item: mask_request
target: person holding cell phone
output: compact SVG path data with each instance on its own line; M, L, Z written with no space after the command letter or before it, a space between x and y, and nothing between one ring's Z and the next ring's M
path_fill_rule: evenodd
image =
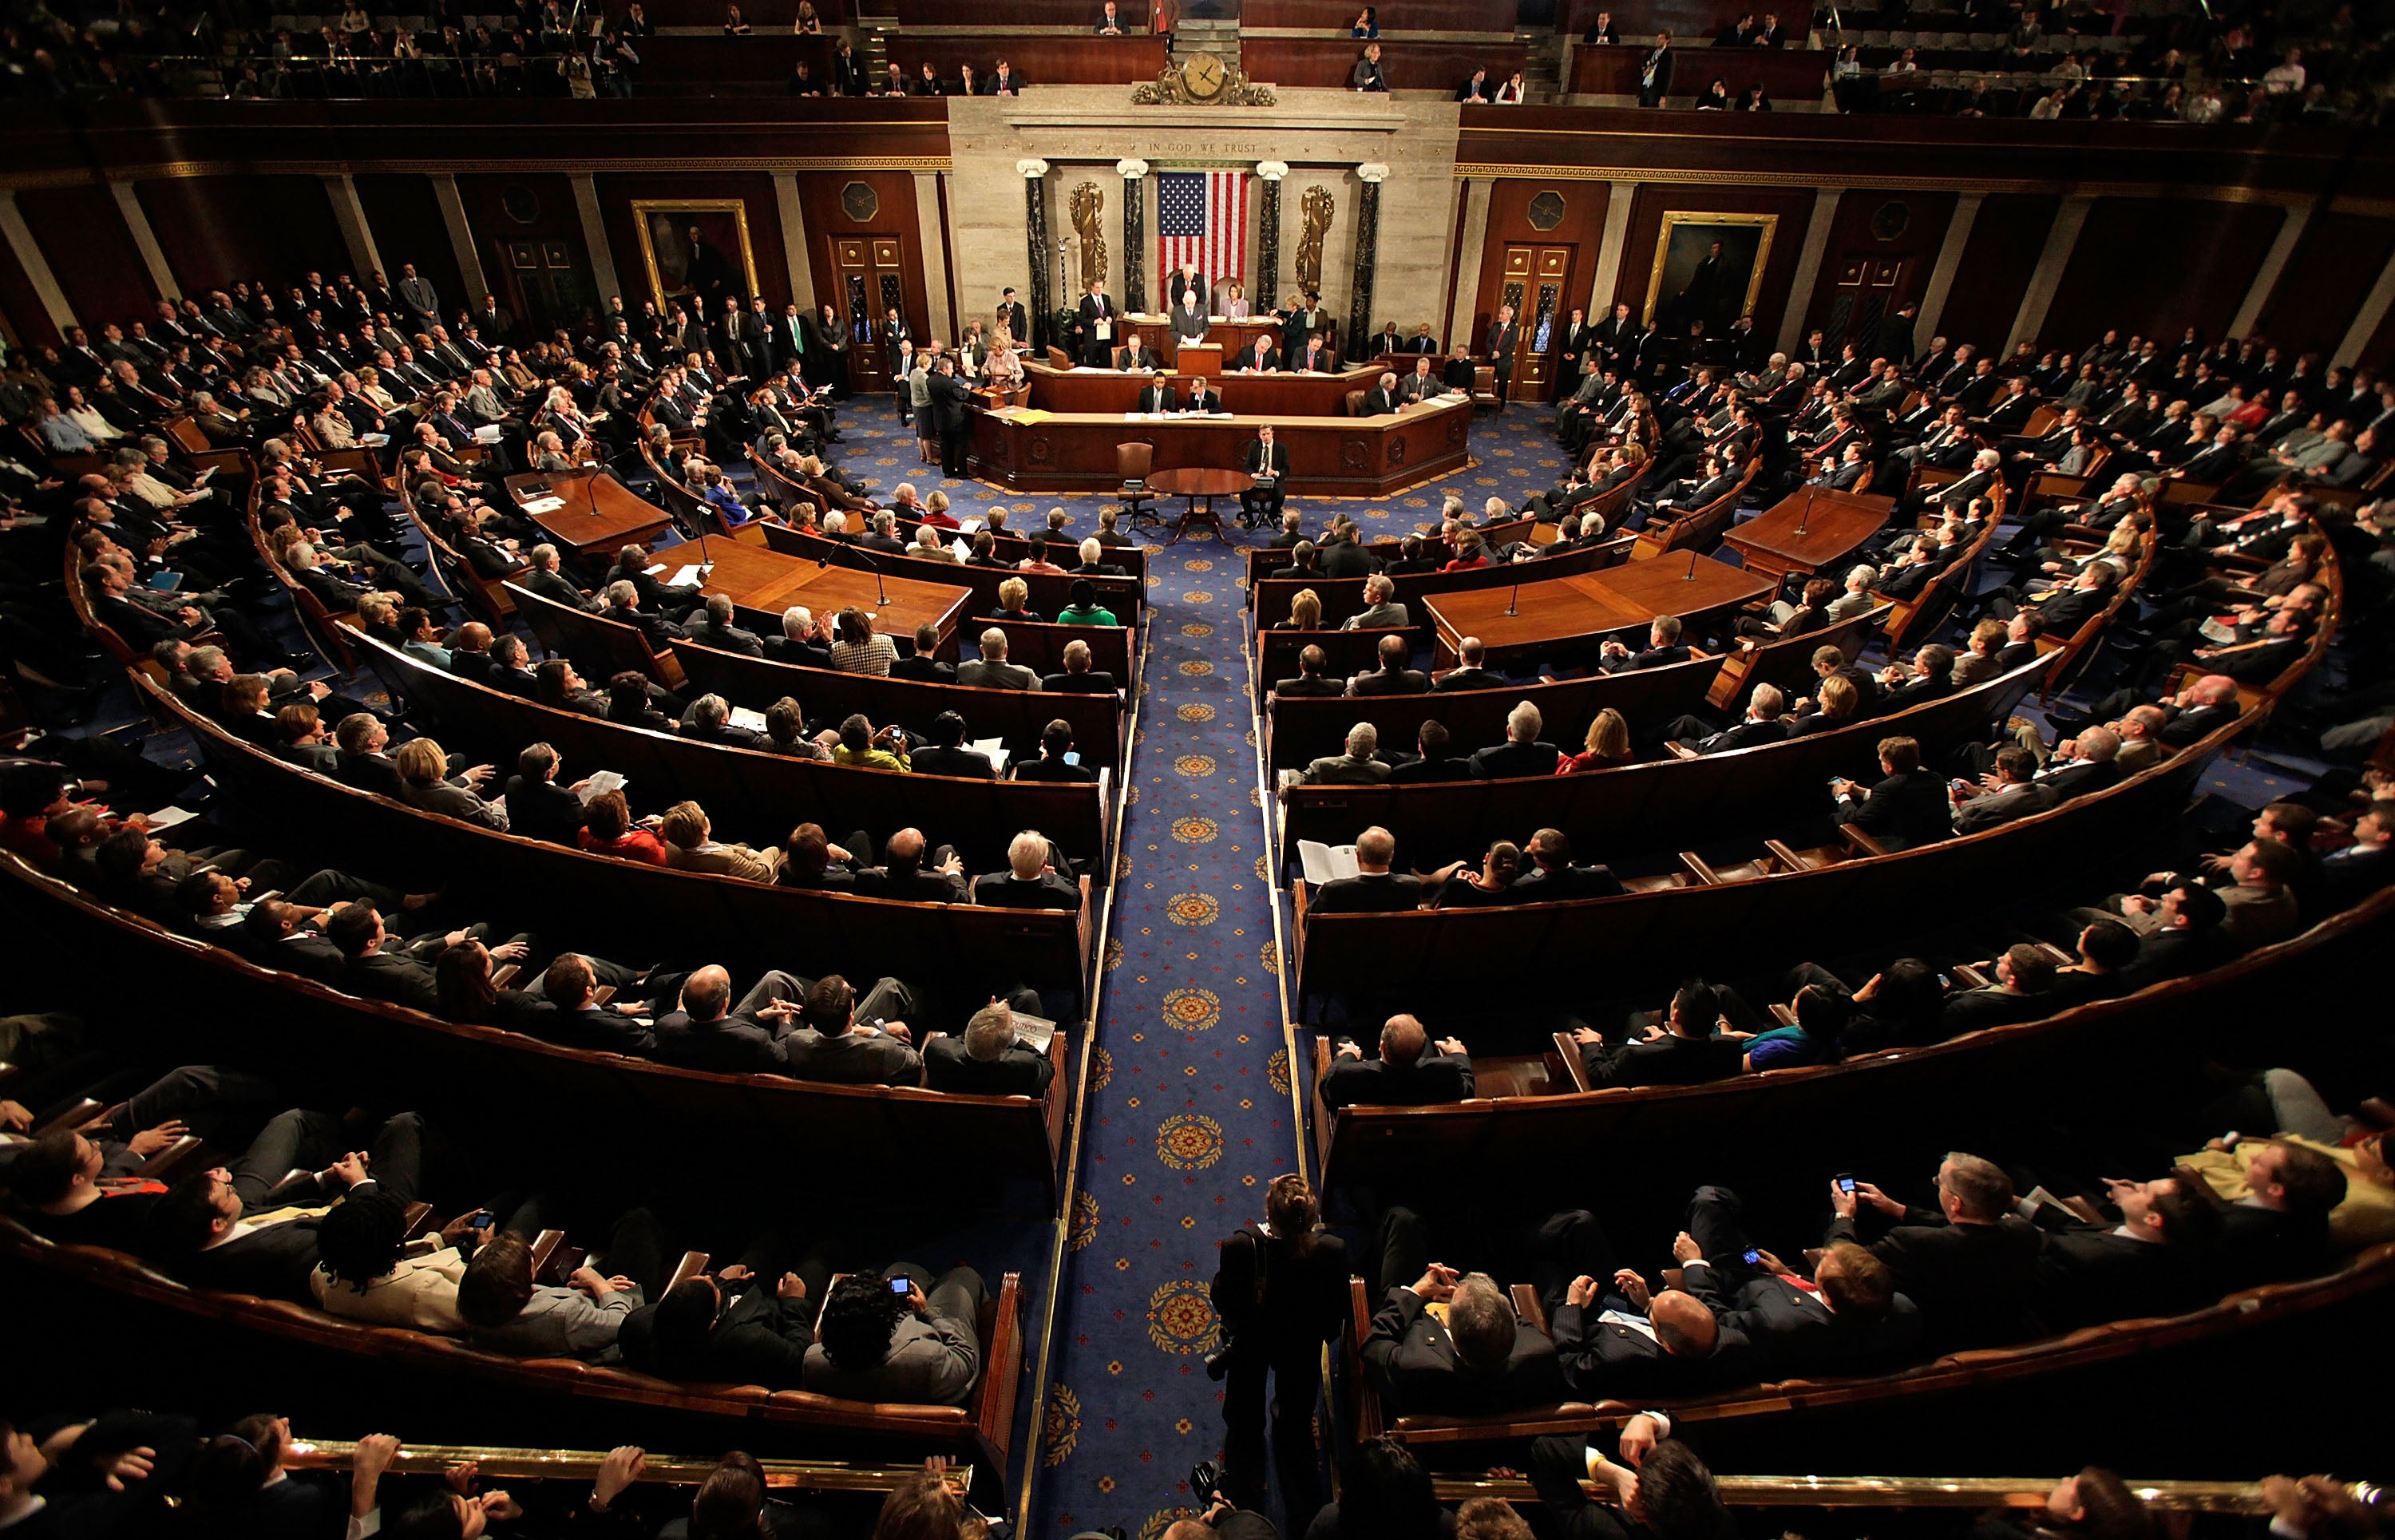
M1687 1228L1676 1235L1672 1253L1682 1268L1683 1286L1713 1310L1723 1326L1734 1329L1754 1346L1765 1374L1870 1374L1916 1358L1923 1333L1922 1318L1913 1302L1896 1288L1891 1267L1852 1241L1834 1241L1814 1262L1810 1276L1750 1240L1740 1196L1725 1187L1699 1187L1689 1204ZM1833 1186L1850 1197L1860 1188L1851 1174L1840 1174Z
M853 1400L916 1404L959 1404L969 1399L981 1373L978 1312L986 1294L984 1281L974 1269L961 1266L933 1279L929 1268L900 1262L877 1274L850 1275L832 1286L816 1326L816 1341L806 1353L805 1386L812 1392Z

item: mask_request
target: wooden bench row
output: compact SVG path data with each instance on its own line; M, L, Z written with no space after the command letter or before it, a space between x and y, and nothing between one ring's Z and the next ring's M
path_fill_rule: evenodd
M1126 576L1077 578L1067 574L1051 574L932 562L925 559L864 551L852 545L796 528L771 524L762 526L767 548L783 553L867 570L878 565L888 575L972 589L972 616L988 616L999 608L999 589L1007 578L1019 578L1026 583L1029 609L1047 619L1069 606L1074 584L1086 581L1093 587L1099 605L1112 612L1120 625L1135 625L1143 601L1142 581Z
M1635 538L1625 536L1598 546L1526 564L1491 564L1460 571L1398 575L1391 579L1394 599L1407 604L1410 617L1418 621L1427 618L1419 603L1423 596L1486 590L1606 570L1630 559ZM1250 587L1250 608L1252 624L1259 633L1290 618L1291 603L1300 591L1311 589L1322 602L1322 622L1327 626L1338 624L1368 608L1362 592L1366 578L1261 578Z
M190 732L239 826L325 865L357 870L414 892L445 888L460 903L599 954L628 958L702 951L741 975L774 967L867 977L889 974L960 998L1017 983L1086 996L1094 913L1087 901L1078 914L886 900L761 884L725 876L679 871L489 830L341 785L243 743L154 686L137 681L169 718ZM610 768L706 798L748 772L777 763L799 772L776 799L775 827L814 820L829 830L896 829L922 822L953 829L973 850L1000 843L1018 827L1068 828L1067 819L1021 816L1030 804L1015 798L1031 790L1097 800L1103 788L1021 785L881 774L695 745L647 733L654 742L733 757L727 781L676 787L667 777L692 763L676 753L607 763L604 751L632 745L629 737L551 739L571 763ZM870 777L876 789L829 803L806 774ZM920 801L935 783L962 789L946 827ZM543 723L559 731L584 722L619 736L642 732L554 711Z
M1569 834L1581 860L1598 860L1624 848L1664 849L1773 827L1832 809L1828 780L1841 774L1867 785L1877 781L1875 746L1887 736L1911 736L1923 743L1926 763L2003 720L2036 684L2046 664L2041 659L1965 689L1899 711L1783 741L1691 758L1644 763L1568 776L1405 785L1294 787L1282 798L1281 838L1285 850L1303 839L1341 845L1373 825L1394 833L1404 870L1426 870L1453 858L1477 858L1495 839L1522 840L1542 827ZM1608 703L1623 710L1639 731L1662 713L1652 702L1673 703L1671 680L1646 684L1647 675L1677 675L1687 699L1700 702L1717 665L1711 659L1607 677L1580 702L1590 712ZM1643 697L1608 693L1609 685L1659 692ZM1525 698L1525 691L1489 691L1479 695ZM1394 697L1409 704L1458 697Z
M746 1148L773 1151L774 1158L912 1159L923 1149L953 1145L975 1149L977 1175L1041 1184L1052 1201L1071 1093L1063 1031L1050 1045L1057 1073L1045 1098L953 1095L917 1088L834 1085L768 1073L722 1073L683 1069L633 1056L569 1047L496 1027L456 1023L259 965L234 952L112 908L0 852L0 901L15 934L56 955L109 958L112 966L91 970L89 1009L122 1006L125 1020L139 1021L162 992L186 1003L176 1023L175 1053L271 1072L340 1042L346 1068L404 1102L417 1095L466 1099L513 1124L587 1133L594 1119L616 1130L707 1128ZM818 969L841 971L837 957L813 957ZM815 949L793 936L787 953Z

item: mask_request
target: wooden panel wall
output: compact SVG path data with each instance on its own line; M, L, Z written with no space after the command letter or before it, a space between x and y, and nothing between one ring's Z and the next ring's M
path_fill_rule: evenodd
M2395 219L2321 212L2309 221L2259 319L2259 328L2274 342L2298 354L2317 351L2325 356L2338 345L2377 278L2395 253Z
M479 293L468 293L430 176L418 173L355 174L354 184L388 281L396 284L404 265L412 264L435 287L445 317L461 306L470 308L479 302ZM474 179L460 178L461 195L465 184Z
M835 299L838 285L830 241L840 236L896 235L901 243L901 263L907 275L909 307L906 317L920 338L931 336L927 297L922 288L925 234L917 217L913 175L901 171L802 172L796 177L809 243L807 260L818 304L834 301L845 315L849 307L844 298ZM987 319L995 303L988 285L971 274L959 274L955 289L969 319ZM853 182L872 188L880 206L868 219L852 219L843 203L842 191ZM874 315L880 315L877 298ZM941 238L935 229L930 238Z
M2101 198L2092 207L2039 339L2046 347L2081 347L2111 326L2174 339L2189 326L2200 327L2208 341L2230 325L2282 222L2284 214L2277 206L2190 199Z
M98 185L30 190L18 193L18 206L78 321L88 327L96 339L100 325L151 314L158 296L110 190Z
M172 272L186 294L196 296L242 279L281 279L311 267L330 277L353 268L322 181L309 175L165 179L139 183L136 193Z
M1806 327L1826 326L1841 292L1840 265L1855 255L1902 261L1901 277L1885 303L1887 311L1922 298L1955 207L1957 195L1948 192L1892 192L1859 189L1843 193L1826 236L1820 268L1814 292L1806 299ZM1892 239L1883 239L1873 224L1882 210L1892 204L1905 210L1904 229ZM1848 338L1833 336L1828 341L1833 348Z
M2000 349L2005 340L2058 208L2059 197L2049 194L1990 194L1978 211L1936 331L1960 341L1968 340L1982 351ZM1925 334L1916 338L1916 346L1925 352L1930 339Z
M1814 194L1808 190L1741 187L1668 186L1649 184L1640 186L1634 203L1616 293L1606 303L1618 299L1632 304L1634 314L1644 317L1663 216L1668 212L1775 214L1780 217L1753 309L1756 333L1766 339L1775 337L1787 302L1796 266L1807 237Z
M1610 313L1610 302L1592 304L1591 292L1612 188L1606 182L1502 179L1491 186L1489 223L1471 334L1476 347L1493 322L1502 284L1508 245L1576 246L1574 264L1557 316L1558 331L1573 307L1588 309L1594 321ZM1564 199L1564 219L1554 229L1541 232L1529 222L1529 204L1542 193L1552 190ZM1434 317L1395 313L1384 302L1382 319L1395 314L1403 335L1410 337L1418 321L1431 319L1435 335L1444 330L1443 323Z

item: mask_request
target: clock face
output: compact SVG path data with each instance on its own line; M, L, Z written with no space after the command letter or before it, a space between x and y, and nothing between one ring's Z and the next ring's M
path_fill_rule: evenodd
M1219 57L1210 53L1198 53L1183 68L1184 84L1192 96L1203 99L1212 97L1223 89L1228 79L1228 71Z

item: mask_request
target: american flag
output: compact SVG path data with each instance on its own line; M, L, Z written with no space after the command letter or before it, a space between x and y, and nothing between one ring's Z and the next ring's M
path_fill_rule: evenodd
M1169 299L1171 277L1184 261L1194 263L1211 288L1244 272L1248 174L1243 171L1157 172L1160 267L1159 301Z

